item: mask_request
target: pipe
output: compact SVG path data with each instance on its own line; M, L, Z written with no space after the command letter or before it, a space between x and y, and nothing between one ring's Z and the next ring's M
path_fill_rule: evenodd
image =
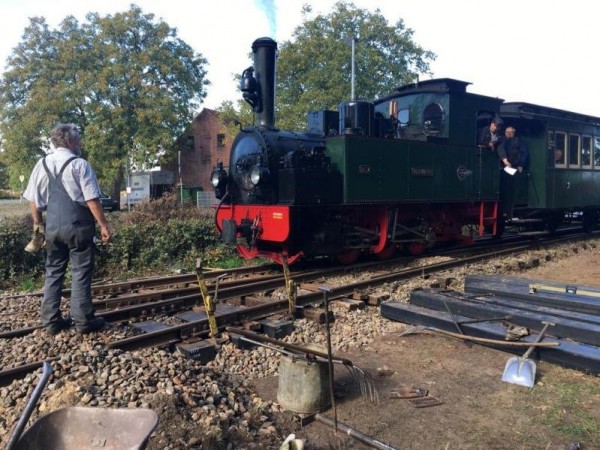
M42 375L27 404L4 450L12 450L19 440L30 417L37 404L38 401L41 396L52 373L52 367L48 362L44 361Z
M337 421L337 429L360 442L361 442L371 447L383 450L395 450L394 447L390 446L362 433L359 431ZM332 419L319 413L314 416L316 420L322 423L331 427L335 425Z

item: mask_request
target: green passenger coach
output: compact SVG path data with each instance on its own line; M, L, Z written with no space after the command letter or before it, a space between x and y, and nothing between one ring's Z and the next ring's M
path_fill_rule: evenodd
M517 210L521 210L522 218L543 216L552 219L550 224L553 228L566 219L575 219L580 215L585 228L589 230L596 220L600 203L600 118L527 103L512 102L501 105L501 114L506 123L515 127L526 142L528 147L531 161L527 186L520 186Z

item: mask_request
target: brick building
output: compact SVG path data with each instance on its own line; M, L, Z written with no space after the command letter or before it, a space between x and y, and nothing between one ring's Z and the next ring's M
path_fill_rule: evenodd
M205 108L195 116L191 128L191 132L183 137L180 142L181 154L181 176L184 187L201 187L204 191L212 192L213 188L210 182L210 175L218 161L223 161L226 167L228 165L231 146L231 140L226 138L226 131L217 111ZM179 185L179 175L177 154L173 162L162 165L162 169L173 171L175 184Z

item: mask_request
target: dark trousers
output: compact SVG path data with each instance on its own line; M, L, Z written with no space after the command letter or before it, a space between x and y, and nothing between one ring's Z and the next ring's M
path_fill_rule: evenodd
M59 240L47 241L46 276L44 290L44 295L41 305L41 322L46 326L53 323L58 323L61 319L60 307L63 283L69 261L71 262L71 315L76 323L85 323L94 318L94 309L92 303L91 285L94 265L94 244L89 245L76 244L72 247Z
M517 187L523 185L523 178L528 175L524 172L518 172L513 175L508 174L503 170L501 170L499 187L500 193L500 213L504 215L508 218L512 218L514 213L514 207L517 200Z

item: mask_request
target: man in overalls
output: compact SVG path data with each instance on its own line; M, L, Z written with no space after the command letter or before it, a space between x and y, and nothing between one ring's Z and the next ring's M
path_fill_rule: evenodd
M34 236L44 238L47 252L45 268L46 274L43 299L41 305L41 321L50 335L54 335L71 326L71 319L61 317L60 306L64 278L69 260L71 261L71 315L78 333L87 333L103 329L106 320L95 316L92 300L91 285L94 263L95 218L99 225L103 242L109 242L111 235L99 200L100 190L95 173L88 162L81 157L80 136L74 124L60 124L51 131L51 141L56 150L38 161L30 177L24 196L29 202L34 224ZM34 238L25 249L31 253L39 250L41 241ZM46 226L44 230L42 214L46 210Z

